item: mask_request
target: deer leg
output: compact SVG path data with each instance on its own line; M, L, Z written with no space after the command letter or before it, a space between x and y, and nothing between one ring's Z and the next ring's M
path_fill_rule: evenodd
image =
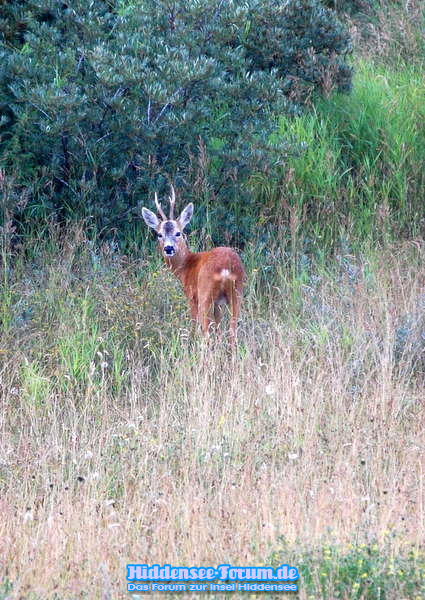
M193 334L196 330L198 319L198 304L196 296L188 299L189 300L189 304L191 317L191 330Z
M214 318L216 325L216 329L218 330L219 328L222 316L222 306L216 302L215 304L214 302Z
M232 346L234 346L236 342L236 337L237 321L239 317L240 309L242 298L241 291L236 288L233 288L230 298L230 307L231 311L230 324L230 337Z
M199 299L198 312L198 320L201 326L202 330L205 335L209 335L210 327L212 322L210 314L211 312L211 299L209 295Z
M196 322L198 319L198 302L196 297L193 297L189 299L189 300L191 315L191 319Z

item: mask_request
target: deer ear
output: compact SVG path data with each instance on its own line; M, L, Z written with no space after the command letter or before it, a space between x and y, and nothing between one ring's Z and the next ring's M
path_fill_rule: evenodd
M159 224L159 220L155 214L147 208L143 207L142 210L142 215L145 222L148 226L156 230Z
M192 202L185 207L180 215L178 220L182 228L183 229L190 221L192 219L194 207Z

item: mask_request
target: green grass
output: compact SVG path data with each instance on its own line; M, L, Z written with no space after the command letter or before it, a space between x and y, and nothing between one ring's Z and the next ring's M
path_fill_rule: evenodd
M402 236L418 236L424 233L423 191L425 184L425 87L422 70L404 65L397 70L392 67L374 65L368 60L357 64L353 90L350 95L335 95L316 104L315 108L306 114L295 118L281 117L278 136L300 143L299 155L290 157L281 181L267 179L257 175L253 176L252 183L265 206L273 206L272 215L280 210L292 233L302 226L304 238L311 237L316 248L332 247L344 237L364 243L368 240L382 242Z
M423 552L413 549L400 552L390 551L390 541L387 548L374 544L349 544L344 548L340 546L325 544L317 551L307 550L298 557L297 564L300 574L300 584L304 587L311 598L358 600L387 600L391 598L407 598L411 600L420 600L425 595L425 556Z

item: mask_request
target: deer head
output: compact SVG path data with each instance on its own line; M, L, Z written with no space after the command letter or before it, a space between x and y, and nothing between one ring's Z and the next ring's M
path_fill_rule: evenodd
M143 219L147 225L156 231L157 236L162 253L166 258L170 258L176 255L181 250L187 247L182 235L183 230L193 217L193 204L191 203L184 208L177 220L174 220L175 190L171 184L171 195L169 196L170 210L169 217L167 218L158 200L157 194L155 192L155 204L161 220L150 210L144 207L142 209Z

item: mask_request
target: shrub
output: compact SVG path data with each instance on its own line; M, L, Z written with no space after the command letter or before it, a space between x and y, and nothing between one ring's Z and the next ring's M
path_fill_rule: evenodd
M350 14L354 14L363 13L367 14L372 12L376 8L379 3L379 0L324 0L324 4L328 7L338 12L342 12Z
M3 116L0 124L2 164L7 174L16 173L16 184L31 190L23 219L53 211L59 220L90 215L101 228L119 227L131 217L140 202L151 190L165 187L168 176L190 190L201 169L222 211L235 195L235 188L251 170L270 168L283 159L291 146L286 143L275 149L269 140L278 114L299 111L301 105L314 91L335 86L342 90L350 87L351 72L343 58L350 50L350 38L333 13L314 0L292 0L288 2L249 0L245 3L199 0L191 2L160 0L62 3L33 0L4 6L7 19L0 22L0 106Z

